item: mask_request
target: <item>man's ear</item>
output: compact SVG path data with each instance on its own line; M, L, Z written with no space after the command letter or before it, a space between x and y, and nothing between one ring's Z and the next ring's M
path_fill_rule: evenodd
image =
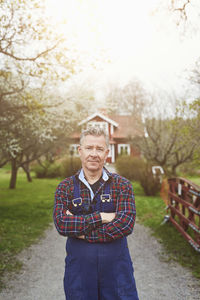
M106 160L108 156L110 150L108 148L106 151Z
M78 148L78 152L80 156L81 150L81 146L79 144Z

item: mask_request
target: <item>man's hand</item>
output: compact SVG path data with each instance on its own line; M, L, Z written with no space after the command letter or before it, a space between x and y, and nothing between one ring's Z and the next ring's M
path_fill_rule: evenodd
M80 235L82 236L78 236L79 239L85 239L85 235Z
M116 215L116 213L107 213L101 212L103 213L100 213L102 221L102 223L107 223L112 222Z
M66 214L69 215L73 216L73 214L68 210L67 209Z

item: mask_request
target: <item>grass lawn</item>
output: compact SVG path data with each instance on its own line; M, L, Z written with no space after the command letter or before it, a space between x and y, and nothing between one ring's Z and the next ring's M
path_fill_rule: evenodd
M194 183L200 186L200 176L196 177L198 176L188 176L187 179L188 179Z
M173 260L178 262L182 265L188 267L197 278L200 278L200 254L192 248L189 244L175 228L170 222L163 225L161 224L167 212L165 209L166 206L162 199L159 196L155 197L145 196L142 189L138 183L133 183L136 199L136 205L138 221L140 223L151 228L154 236L162 243L167 253L166 260ZM189 179L192 181L192 178Z
M4 169L0 169L0 221L1 219L0 228L0 279L4 271L11 271L20 269L21 263L15 258L15 254L19 253L23 249L37 240L52 221L52 213L55 189L60 180L48 179L34 179L32 183L28 183L24 174L25 173L19 173L17 184L17 188L14 190L8 190L9 176L9 170ZM2 284L0 280L0 288Z

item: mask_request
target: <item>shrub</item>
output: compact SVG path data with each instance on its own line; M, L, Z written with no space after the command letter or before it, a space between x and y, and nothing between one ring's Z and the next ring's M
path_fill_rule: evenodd
M60 164L56 163L52 163L47 169L46 172L46 178L55 178L60 177L61 174L60 169L61 168Z
M143 159L137 157L133 157L126 155L122 155L118 157L116 163L116 168L117 170L120 175L125 177L130 180L139 181L140 179L140 175L141 169L145 168L144 167L144 163Z
M190 176L199 176L200 172L200 164L194 160L191 162L189 162L184 164L180 166L179 165L178 172L178 176L180 176L181 178L181 176L185 177Z
M36 178L45 178L46 176L46 167L41 166L43 165L38 164L36 166L35 164L32 168L33 171L35 172Z
M146 195L150 196L154 196L160 191L161 187L161 182L159 176L157 176L153 175L152 170L152 164L148 163L149 162L144 162L143 168L141 168L139 177L139 181Z
M63 161L62 159L60 171L61 177L65 178L74 175L81 167L81 162L79 158L77 157L72 157L74 158L68 157L66 157Z
M60 164L56 163L50 163L49 161L45 161L41 164L43 165L39 164L36 165L32 168L35 173L37 178L55 178L60 176Z
M141 159L134 157L133 157L126 155L122 155L118 157L116 161L116 167L117 171L120 175L125 177L130 180L134 180L137 181L139 180L138 173L139 168L140 170Z
M32 169L35 173L37 178L55 178L60 177L65 178L70 176L76 173L81 167L81 162L79 158L77 157L72 157L74 158L68 157L66 157L66 158L58 162L56 162L52 163L48 161L44 161L42 164L38 164L32 167Z
M146 195L156 195L157 192L160 191L161 186L160 179L159 177L155 177L152 173L152 164L148 163L144 159L136 157L125 156L121 156L117 159L116 164L116 168L118 172L120 175L125 177L130 180L139 181Z

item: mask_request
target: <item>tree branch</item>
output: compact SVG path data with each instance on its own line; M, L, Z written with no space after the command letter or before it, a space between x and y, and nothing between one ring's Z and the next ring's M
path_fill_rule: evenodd
M57 47L61 40L59 40L55 45L50 48L47 49L43 51L34 57L30 57L22 58L17 56L13 54L3 50L1 46L0 48L0 53L1 53L14 59L18 61L35 61L40 57L53 50Z

